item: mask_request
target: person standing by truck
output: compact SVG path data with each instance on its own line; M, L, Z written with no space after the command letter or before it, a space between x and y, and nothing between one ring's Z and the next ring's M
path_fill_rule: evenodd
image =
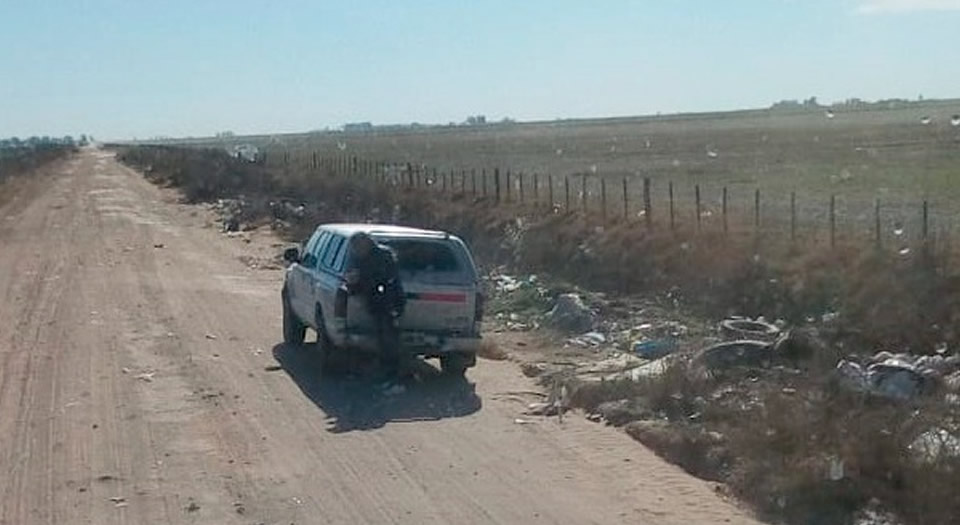
M399 275L396 255L389 247L378 244L366 233L357 233L350 240L350 258L349 267L346 275L348 292L353 295L358 295L364 298L369 312L374 322L381 359L388 375L388 380L398 378L400 370L400 346L398 326L398 319L402 315L405 304L405 296Z

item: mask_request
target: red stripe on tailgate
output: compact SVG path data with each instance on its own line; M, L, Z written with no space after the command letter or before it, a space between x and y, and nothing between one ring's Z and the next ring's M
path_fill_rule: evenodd
M417 293L417 299L424 301L454 303L466 303L466 295L459 293L452 294L448 293Z

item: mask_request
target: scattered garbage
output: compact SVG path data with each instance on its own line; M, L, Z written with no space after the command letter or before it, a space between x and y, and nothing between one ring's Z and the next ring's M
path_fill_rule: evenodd
M241 230L241 218L243 214L243 210L247 205L246 200L242 199L219 199L214 206L215 210L220 217L222 222L221 230L224 232L236 232Z
M205 338L211 340L215 340L219 338L214 334L210 333L206 333L208 334L205 334Z
M840 384L848 389L872 394L891 399L904 400L914 398L923 392L927 384L927 378L912 363L898 358L892 357L871 364L865 368L858 363L848 360L842 360L838 363L836 371L840 380Z
M773 341L780 335L780 329L775 325L767 322L761 317L756 319L742 318L729 318L721 321L720 325L721 333L730 340L746 340Z
M919 460L925 463L932 464L937 462L943 458L948 457L955 458L960 456L960 438L947 430L942 428L937 428L926 431L919 436L908 446L910 451L914 453Z
M829 465L827 477L830 481L839 481L845 478L845 463L842 459L835 457L831 457L829 460Z
M574 338L568 340L568 343L584 347L597 347L606 343L607 339L602 333L592 331L594 332L588 332Z
M717 344L707 348L700 353L696 359L708 369L715 370L741 366L755 367L768 365L772 356L772 345L766 341L748 340L737 340Z
M866 508L861 510L854 515L852 522L853 525L900 525L904 522L892 513L879 508L879 502L873 502L870 508Z
M563 408L559 403L539 402L529 404L524 412L527 415L550 416L558 415Z
M675 351L678 346L676 340L672 339L664 340L635 341L632 346L632 352L643 358L653 360L666 356Z
M525 425L534 423L533 421L520 418L515 418L514 421L515 424Z
M597 406L595 413L600 416L608 423L615 426L621 426L630 422L649 419L653 419L656 415L654 411L650 409L644 399L640 398L633 398L604 402Z
M282 370L282 367L278 365L268 365L264 367L264 370L268 372L278 371Z
M570 332L584 332L592 329L596 319L595 314L588 308L579 295L571 293L572 294L563 294L558 297L556 304L552 310L548 313L546 319L549 324L559 329Z

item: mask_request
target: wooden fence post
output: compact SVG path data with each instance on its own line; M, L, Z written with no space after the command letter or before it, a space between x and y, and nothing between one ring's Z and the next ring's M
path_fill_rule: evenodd
M670 229L673 230L675 229L675 218L674 195L674 188L673 183L674 182L670 181L668 187L669 204L670 224Z
M566 175L564 180L565 192L565 212L569 213L571 208L570 197L570 192L569 175Z
M646 225L648 229L652 229L652 214L651 191L651 181L649 177L644 177L643 190L644 213Z
M488 193L487 178L487 173L485 168L482 168L481 175L482 189L482 193L483 197L487 197Z
M495 168L494 171L495 198L495 201L498 205L501 201L501 188L499 168Z
M512 175L511 170L508 169L506 172L506 192L505 199L508 204L511 200L512 180Z
M875 245L878 250L882 248L881 222L880 211L880 200L878 197L875 201Z
M829 216L830 224L830 244L831 248L835 247L836 243L836 217L835 208L836 202L835 195L831 195L830 202Z
M600 178L601 190L601 217L603 221L606 221L607 211L607 200L605 178L603 177Z
M466 170L461 170L460 176L461 184L461 192L462 194L466 194Z
M755 229L757 233L759 233L760 225L760 190L756 188L755 193L754 205L755 211Z
M548 204L550 209L553 210L555 206L554 195L553 183L553 179L552 174L548 174L548 196L549 200Z
M622 178L623 196L623 212L624 220L627 221L629 220L629 213L628 190L628 181L626 176Z
M922 239L925 245L927 244L929 237L928 238L929 230L929 210L928 201L924 198L922 205Z
M729 234L728 213L728 189L725 185L722 190L722 211L723 231L725 236Z
M534 172L533 175L533 191L534 207L536 208L539 203L539 180L538 173Z
M476 172L475 168L471 168L471 180L472 194L475 198L477 195L477 185Z
M702 225L701 212L701 207L700 188L699 184L695 184L695 198L696 220L698 234L701 230Z
M316 170L318 166L317 152L315 150L312 154L312 169Z
M790 211L791 215L791 242L795 244L796 238L797 223L796 204L796 195L795 191L792 191L791 194Z
M522 205L525 199L524 176L523 172L518 172L519 192L519 201Z
M407 162L406 166L407 170L408 187L412 188L414 185L414 176L412 163Z
M587 188L586 184L587 176L588 175L584 174L581 179L581 208L586 213L588 204L587 203Z

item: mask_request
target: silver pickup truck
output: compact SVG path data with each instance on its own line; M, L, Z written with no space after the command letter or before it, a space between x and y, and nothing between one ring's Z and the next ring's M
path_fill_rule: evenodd
M461 375L475 364L483 312L483 297L474 261L464 242L449 233L389 225L367 224L325 224L319 226L303 247L288 249L283 255L289 263L282 292L284 342L297 345L303 344L306 327L315 330L324 351L378 351L377 338L363 298L347 293L346 269L350 267L348 246L352 236L362 232L368 234L378 243L389 247L396 253L400 278L406 297L406 306L399 320L401 351L407 354L439 358L444 373Z

